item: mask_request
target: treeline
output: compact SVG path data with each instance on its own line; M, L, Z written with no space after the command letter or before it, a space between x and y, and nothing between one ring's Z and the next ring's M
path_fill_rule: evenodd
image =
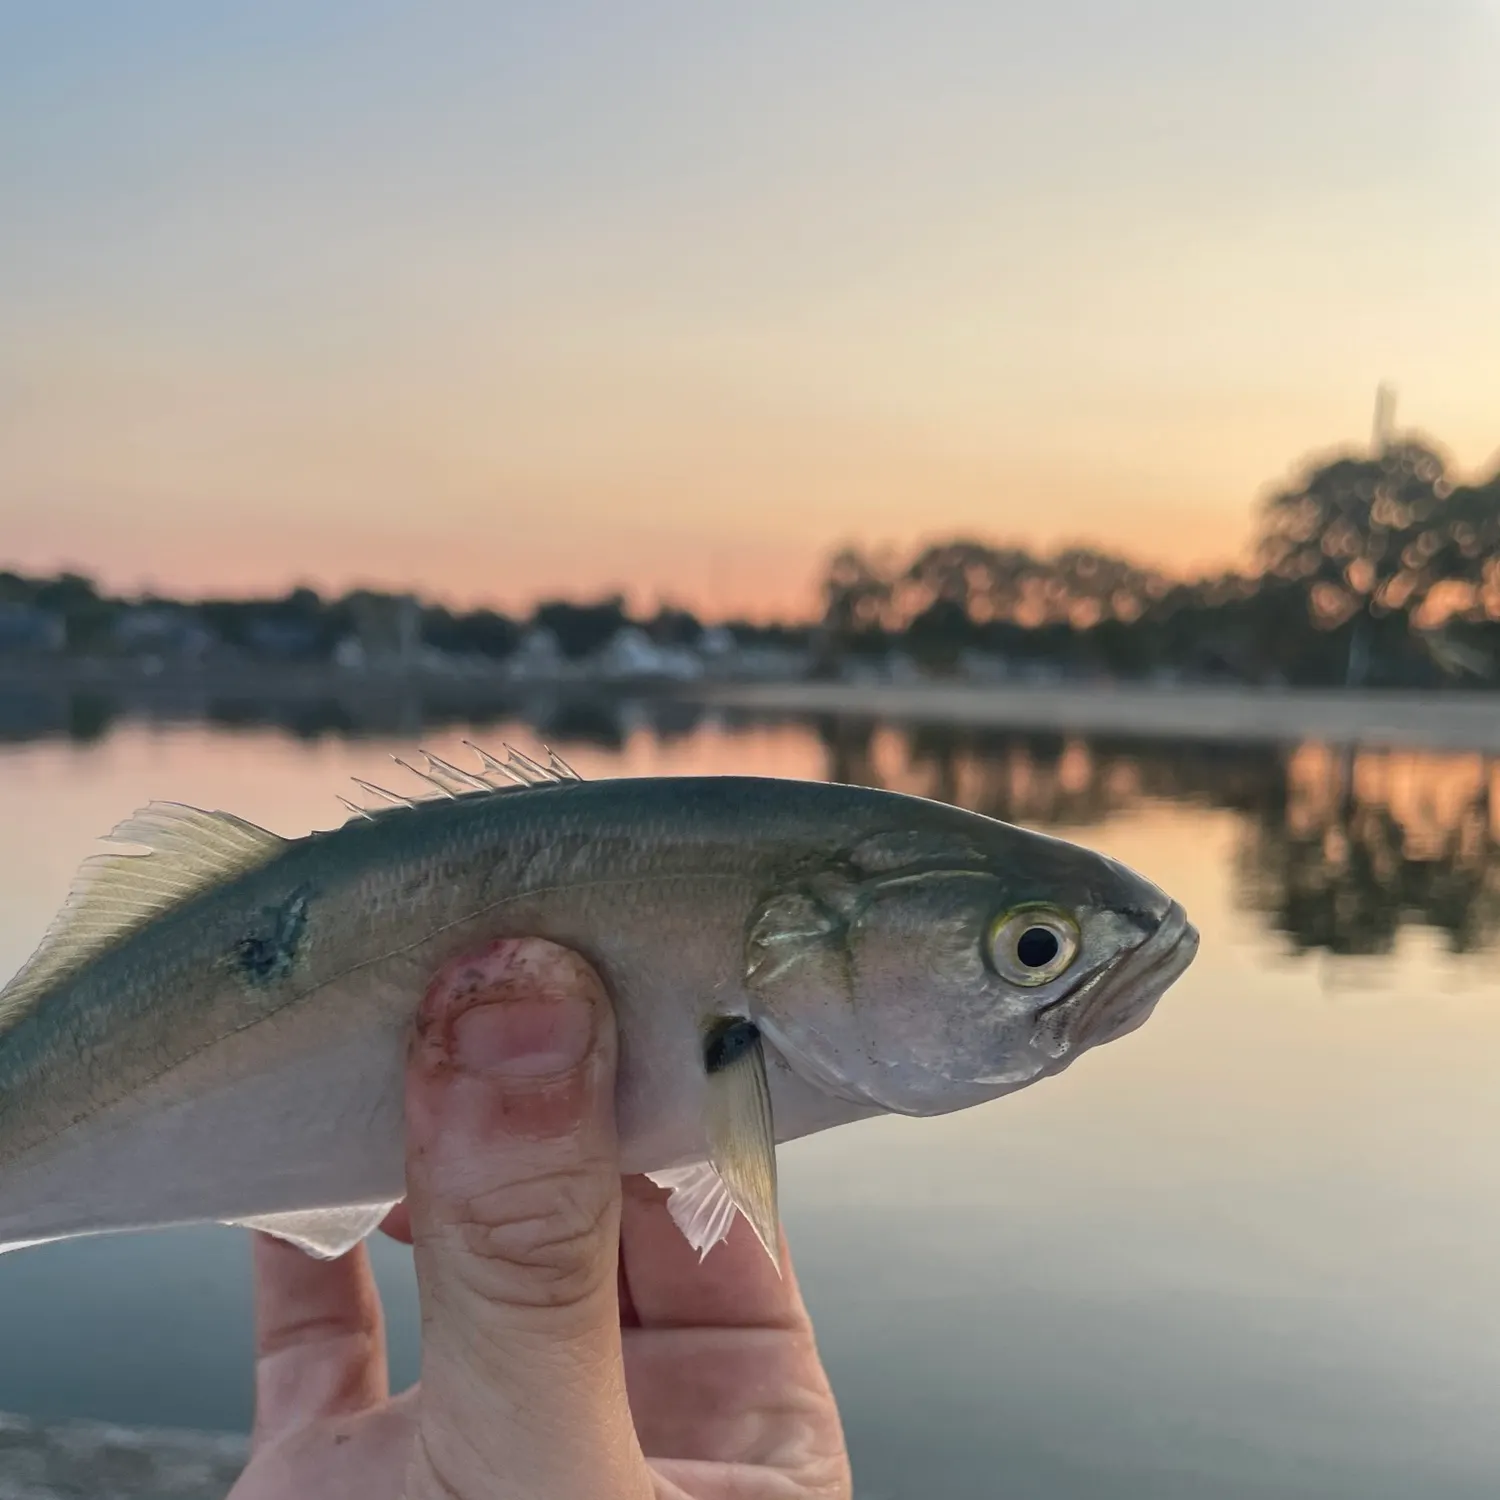
M687 609L665 607L635 618L618 595L591 602L549 600L520 616L487 609L457 611L408 597L356 591L331 599L303 586L275 599L183 601L110 597L84 576L38 579L0 572L0 648L89 654L150 653L179 658L228 653L275 660L327 659L349 640L383 652L395 642L456 657L504 659L539 643L569 662L594 658L627 630L662 648L771 648L785 669L835 675L894 669L900 662L930 674L992 675L1011 671L1309 685L1493 684L1500 679L1500 470L1479 483L1457 484L1436 447L1408 439L1371 455L1343 455L1311 464L1259 506L1251 568L1186 581L1149 562L1081 545L1049 552L965 538L926 543L904 557L847 547L824 570L819 623L764 626L738 621L711 627Z
M1440 452L1425 443L1406 440L1370 457L1347 455L1311 465L1291 484L1270 495L1258 510L1253 569L1185 582L1152 565L1082 545L1046 554L967 538L926 544L904 559L849 547L834 556L824 576L819 665L824 672L845 670L850 662L903 651L928 672L955 672L977 658L1134 678L1158 674L1304 684L1420 684L1442 679L1491 681L1500 655L1500 471L1479 484L1456 485Z
M105 655L131 651L159 651L178 656L192 646L200 653L225 650L264 659L296 661L328 659L343 640L398 635L409 617L411 637L423 647L457 656L504 659L516 654L528 636L544 633L566 660L581 660L596 654L625 629L635 629L659 647L699 645L706 625L688 609L664 606L649 615L633 616L621 595L583 602L550 599L521 616L485 608L461 611L403 596L360 590L329 598L306 586L279 597L186 602L153 596L129 598L107 594L86 576L34 577L0 570L0 649L52 644L72 654ZM730 621L716 628L740 647L803 647L809 628ZM55 637L41 626L58 624Z

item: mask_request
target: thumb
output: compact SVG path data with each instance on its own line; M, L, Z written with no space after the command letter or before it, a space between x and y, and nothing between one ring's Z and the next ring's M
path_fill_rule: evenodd
M614 1125L614 1019L599 976L576 954L539 940L506 940L442 970L424 999L408 1072L408 1198L423 1327L419 1422L406 1493L410 1500L480 1500L502 1491L516 1500L635 1500L652 1492L627 1405L619 1329L617 1275L620 1184Z

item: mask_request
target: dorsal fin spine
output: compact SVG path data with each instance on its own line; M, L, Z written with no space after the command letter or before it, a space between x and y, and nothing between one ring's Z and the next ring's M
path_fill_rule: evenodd
M425 770L393 754L392 760L434 790L427 795L408 796L355 777L355 785L399 809L409 809L437 798L457 801L469 796L504 793L583 781L576 770L549 748L547 766L506 744L507 759L502 761L467 738L462 743L479 758L480 772L470 772L425 750L418 751L426 762ZM388 807L372 810L340 796L339 800L354 817L362 821L382 818L393 810ZM503 775L505 784L496 780Z

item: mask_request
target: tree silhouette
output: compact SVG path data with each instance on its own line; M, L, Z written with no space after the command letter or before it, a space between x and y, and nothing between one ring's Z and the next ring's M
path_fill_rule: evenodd
M1443 524L1431 538L1423 538L1423 548L1431 552L1430 566L1440 572L1455 613L1463 619L1492 621L1500 618L1500 472L1484 483L1454 489L1444 509Z
M1325 630L1350 625L1346 681L1356 685L1367 678L1372 633L1381 620L1396 618L1405 628L1444 580L1461 581L1464 527L1448 505L1453 490L1440 454L1420 442L1396 443L1374 458L1341 457L1309 471L1295 485L1271 494L1263 505L1256 556L1265 576L1296 585L1304 595L1313 621Z
M925 546L910 563L901 578L899 603L907 621L941 605L950 606L972 622L1015 619L1028 589L1034 588L1044 568L1028 550L1012 547L994 547L973 539L961 538Z
M1162 574L1091 546L1074 545L1057 552L1036 570L1038 612L1042 621L1088 628L1108 619L1131 624L1167 595L1169 582Z

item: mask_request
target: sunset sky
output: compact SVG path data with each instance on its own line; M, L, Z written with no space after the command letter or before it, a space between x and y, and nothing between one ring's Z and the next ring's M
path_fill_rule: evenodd
M1255 496L1310 450L1366 441L1377 381L1398 387L1398 419L1443 440L1462 471L1489 464L1500 436L1500 0L1083 0L673 4L140 3L0 6L0 566L79 566L116 588L201 592L375 583L518 609L541 595L624 589L643 607L667 596L718 614L807 611L821 558L842 540L894 543L954 531L1047 544L1084 536L1186 570L1234 560L1248 537Z

